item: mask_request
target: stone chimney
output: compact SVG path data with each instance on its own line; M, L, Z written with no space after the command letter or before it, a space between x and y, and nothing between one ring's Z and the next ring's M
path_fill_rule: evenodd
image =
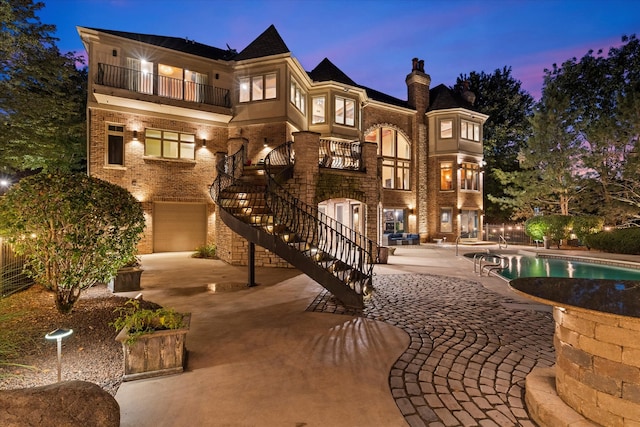
M424 72L424 60L420 60L417 58L412 58L412 70L410 74L408 74L405 80L408 88L408 105L416 109L419 114L424 114L429 106L429 92L431 80L430 76Z

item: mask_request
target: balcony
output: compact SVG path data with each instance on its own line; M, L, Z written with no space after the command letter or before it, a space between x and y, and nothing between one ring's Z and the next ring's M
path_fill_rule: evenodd
M229 108L231 108L230 91L226 89L158 75L132 69L99 63L95 84L114 88L123 89L139 93L158 96L172 99Z
M324 168L343 170L358 171L363 171L362 152L362 147L359 141L351 142L344 142L321 139L319 151L319 167Z

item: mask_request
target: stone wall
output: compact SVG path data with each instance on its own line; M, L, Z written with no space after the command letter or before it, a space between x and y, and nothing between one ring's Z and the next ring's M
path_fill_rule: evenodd
M554 317L556 324L554 343L556 350L556 389L562 400L585 417L601 425L612 427L640 425L640 319L580 309L554 307Z

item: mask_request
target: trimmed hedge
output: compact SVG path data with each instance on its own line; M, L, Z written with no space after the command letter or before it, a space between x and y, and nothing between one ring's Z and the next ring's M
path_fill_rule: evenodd
M585 237L586 244L591 248L607 252L625 254L640 255L640 228L628 228L624 229L618 229L607 232L605 231L589 235Z

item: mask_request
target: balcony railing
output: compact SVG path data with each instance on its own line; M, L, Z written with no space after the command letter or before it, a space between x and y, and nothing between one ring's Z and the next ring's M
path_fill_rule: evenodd
M359 171L363 170L362 153L362 147L360 142L343 142L328 140L320 140L319 157L319 167L344 170L354 170Z
M132 69L99 63L96 79L96 84L174 99L231 108L230 90L212 86L158 75Z

